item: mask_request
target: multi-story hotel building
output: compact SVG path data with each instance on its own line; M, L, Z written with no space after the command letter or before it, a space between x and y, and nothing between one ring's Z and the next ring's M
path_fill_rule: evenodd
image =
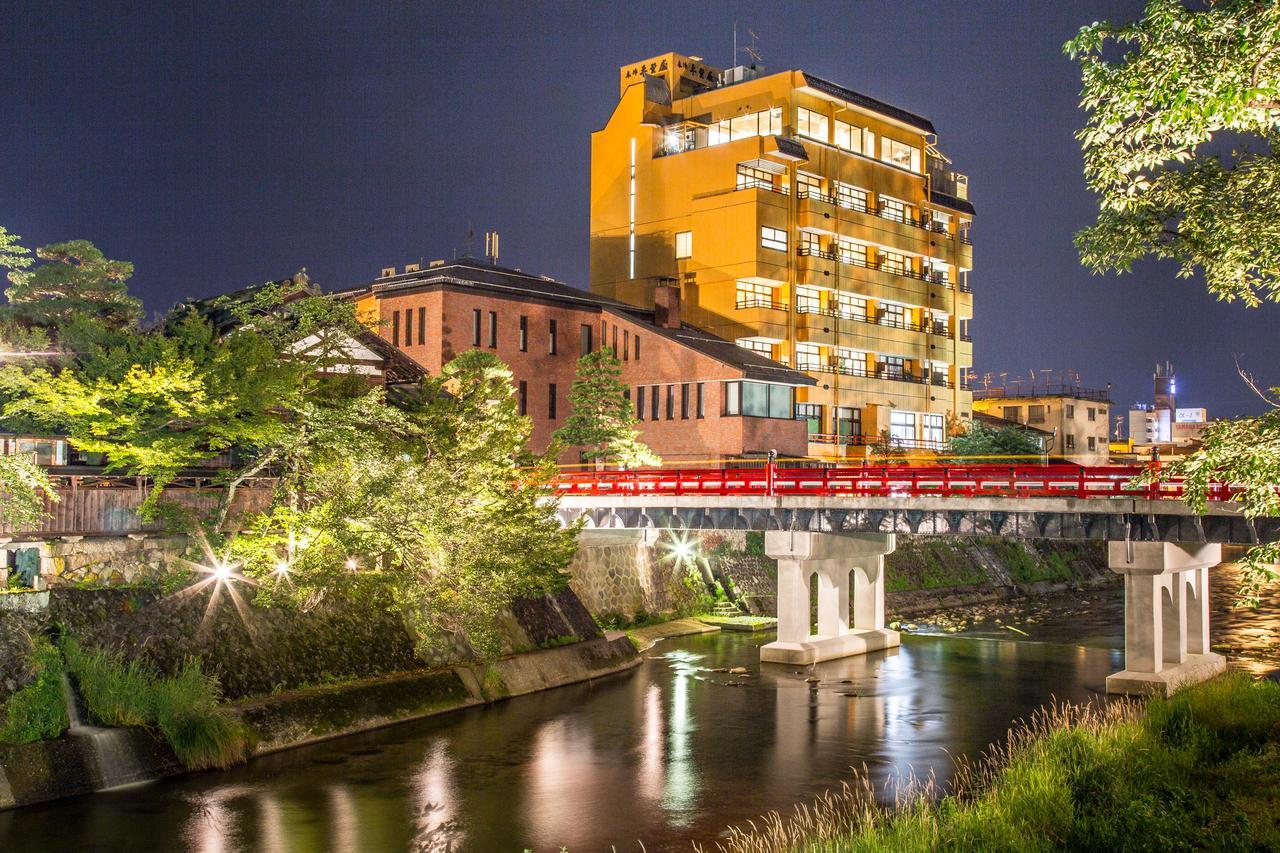
M810 374L817 384L799 391L796 416L807 422L809 455L819 457L861 456L886 433L899 447L940 449L951 426L972 412L965 370L972 365L970 268L972 207L965 177L949 170L929 120L796 69L765 75L756 68L718 69L695 58L670 53L621 68L620 99L606 125L592 135L590 281L594 293L648 309L671 288L678 292L690 323Z
M390 344L432 374L465 349L480 348L494 353L510 367L521 412L532 419L531 449L542 453L571 411L569 396L579 357L602 346L610 346L621 360L622 375L640 423L640 438L666 461L711 461L765 456L771 449L783 457L804 456L806 449L805 427L793 418L796 391L813 383L808 375L682 322L679 300L672 298L646 311L543 277L468 259L385 269L378 280L336 295L356 301L358 315ZM560 458L561 463L578 463L578 450L570 448Z

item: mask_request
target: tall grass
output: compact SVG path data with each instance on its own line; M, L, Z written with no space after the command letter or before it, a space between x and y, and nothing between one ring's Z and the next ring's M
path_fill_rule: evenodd
M725 853L863 851L995 850L1020 851L1061 850L1280 849L1280 685L1233 674L1185 691L1170 699L1082 706L1054 704L1013 729L1007 740L974 763L962 763L946 797L928 780L906 786L893 807L881 808L868 784L827 794L786 817L774 813L735 829L714 848Z
M63 673L63 659L58 649L45 639L34 641L32 660L35 676L32 682L15 692L0 709L0 742L25 743L57 737L69 726L62 681Z
M220 690L216 679L204 673L198 659L188 658L175 677L163 677L142 662L100 650L85 650L70 639L63 644L67 663L79 686L89 712L98 723L111 726L153 726L162 733L181 762L190 769L224 768L244 760L247 749L247 733L239 719L219 706Z

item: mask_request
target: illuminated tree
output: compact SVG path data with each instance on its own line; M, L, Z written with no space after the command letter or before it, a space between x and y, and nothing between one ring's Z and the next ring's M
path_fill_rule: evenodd
M588 459L601 461L612 460L625 469L661 464L660 458L639 439L638 421L627 393L627 386L621 382L621 363L611 348L603 347L579 358L575 379L570 389L569 400L571 412L563 427L555 432L554 438L565 445L584 447L583 456Z
M1081 64L1083 87L1081 102L1089 117L1081 133L1087 183L1100 197L1098 221L1075 236L1084 264L1095 271L1127 271L1134 261L1147 256L1178 261L1180 278L1202 272L1210 293L1254 307L1265 301L1280 301L1280 83L1280 6L1269 0L1219 0L1194 10L1175 0L1149 0L1143 19L1124 25L1097 23L1085 27L1064 49ZM1248 376L1244 377L1274 410L1260 417L1212 424L1204 433L1202 449L1144 477L1145 482L1162 474L1185 477L1189 505L1203 512L1209 482L1225 478L1246 487L1237 497L1247 517L1280 515L1275 489L1280 469L1280 391L1264 392ZM1261 584L1276 580L1280 546L1264 544L1249 551L1241 596L1254 602Z
M133 274L132 262L108 260L97 247L85 239L46 245L36 251L37 257L46 262L30 270L21 270L17 276L10 275L11 286L6 292L8 303L4 310L7 318L21 325L46 329L65 328L79 318L117 329L131 326L143 315L140 300L128 295L126 282Z
M1025 459L1029 457L1040 457L1043 453L1039 443L1029 432L1014 425L995 427L972 420L964 434L950 438L948 444L950 453L958 458L959 462L972 464L1005 462L1015 459Z

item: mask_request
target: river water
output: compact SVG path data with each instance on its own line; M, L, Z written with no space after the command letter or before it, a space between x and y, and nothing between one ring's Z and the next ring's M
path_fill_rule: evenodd
M482 851L593 851L692 850L691 841L714 842L727 824L741 823L771 809L785 810L865 771L877 786L890 786L905 773L951 775L953 756L977 754L1051 697L1075 701L1097 700L1107 674L1122 667L1120 627L1102 595L1111 616L1080 624L1077 595L1036 603L1038 617L1011 617L965 629L981 636L907 635L900 649L821 664L812 672L821 682L807 684L808 671L759 663L758 647L770 637L723 633L664 641L648 651L638 669L592 685L570 687L270 756L227 772L202 774L0 814L0 850L7 851ZM1215 614L1221 633L1262 631L1274 647L1274 615L1237 626L1230 614ZM745 679L712 669L738 666L749 669ZM1089 646L1067 642L1071 626ZM1021 618L1019 635L1004 626Z

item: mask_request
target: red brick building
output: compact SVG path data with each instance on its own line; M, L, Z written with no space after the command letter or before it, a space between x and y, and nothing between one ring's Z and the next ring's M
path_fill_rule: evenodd
M466 259L397 273L392 269L369 285L339 294L357 301L360 316L390 342L432 373L468 347L489 349L511 367L522 410L533 419L532 448L541 452L569 414L568 397L579 357L606 344L614 349L622 363L622 376L640 419L641 439L667 461L713 460L764 455L773 448L782 457L803 456L807 448L806 423L795 418L795 387L815 384L809 376L723 339L681 323L677 289L665 289L654 310L642 310L542 277ZM577 452L567 452L562 462L577 461Z

